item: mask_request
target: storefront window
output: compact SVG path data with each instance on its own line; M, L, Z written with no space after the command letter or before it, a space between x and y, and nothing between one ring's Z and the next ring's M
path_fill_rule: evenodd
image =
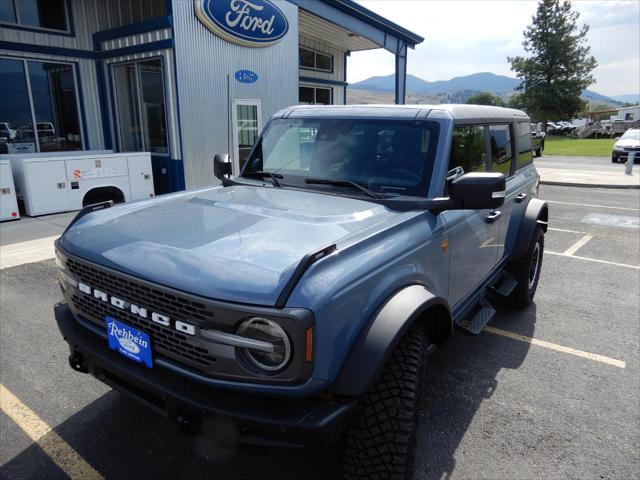
M153 153L166 154L168 150L162 64L160 59L153 59L134 63L114 66L114 82L116 90L116 99L121 149L125 151L148 151Z
M41 152L54 151L78 150L82 148L80 132L80 125L77 110L74 78L71 65L28 61L28 66L38 138Z
M69 64L49 63L0 58L0 137L0 153L26 153L39 151L76 150L82 149L81 132L76 97L73 67Z
M0 0L0 22L12 23L32 27L54 30L68 31L67 15L66 4L66 0Z
M319 52L303 47L299 47L299 66L303 68L326 71L330 73L333 69L333 57L328 54Z
M315 87L301 86L299 89L299 104L318 105L328 105L332 104L332 88L327 88Z

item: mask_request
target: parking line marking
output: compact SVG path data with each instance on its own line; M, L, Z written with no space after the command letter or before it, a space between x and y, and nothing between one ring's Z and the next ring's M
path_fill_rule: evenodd
M552 203L568 205L579 206L599 208L612 209L623 210L636 211L640 211L640 209L638 208L625 207L611 206L591 204L576 203L559 201L548 200L544 199L548 203Z
M49 259L54 257L54 242L60 235L56 235L39 239L0 246L0 269L3 269L24 264L37 262Z
M561 256L567 258L575 259L593 262L622 267L635 269L640 271L640 266L620 263L603 260L584 257L573 255L567 255L564 253L555 252L546 250L545 249L544 254L548 254L557 256Z
M590 234L586 234L580 239L562 253L567 256L572 256L589 241L594 237Z
M626 368L626 362L601 355L579 350L530 337L493 327L487 326L483 330L487 332L545 348L583 358L617 367L622 369Z
M586 232L572 230L556 228L548 227L548 230L569 233L582 234L586 234Z
M72 479L103 479L103 477L63 439L44 422L39 416L23 403L0 383L0 409L24 431L45 453L50 459Z

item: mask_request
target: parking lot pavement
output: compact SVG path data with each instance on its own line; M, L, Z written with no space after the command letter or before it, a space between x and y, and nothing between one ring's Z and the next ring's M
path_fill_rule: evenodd
M640 474L640 386L639 382L640 324L640 229L632 223L640 214L638 191L587 189L541 186L541 197L550 201L550 223L541 278L535 303L522 311L499 306L489 331L474 337L460 333L431 355L422 400L417 479L461 478L504 479L557 478L638 478ZM88 376L73 372L66 364L68 352L54 324L52 306L60 297L54 278L54 261L48 260L1 270L0 383L19 403L11 403L2 395L0 462L0 478L61 478L74 468L90 468L98 477L115 478L302 479L339 478L339 459L335 452L261 449L241 449L229 452L181 435L176 428Z
M547 156L535 159L534 163L541 177L541 183L549 185L566 186L579 185L583 186L625 188L640 189L640 166L635 164L632 175L625 175L625 166L621 164L613 164L609 157L548 156Z

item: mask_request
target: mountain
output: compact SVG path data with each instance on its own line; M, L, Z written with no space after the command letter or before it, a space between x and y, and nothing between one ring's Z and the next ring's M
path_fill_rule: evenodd
M413 75L407 75L407 92L412 92L418 94L444 94L448 97L453 95L456 101L465 101L469 96L481 91L487 91L507 97L511 95L516 87L522 82L518 79L496 74L489 72L481 72L470 75L455 77L449 80L430 82ZM349 90L366 90L374 92L393 92L395 88L395 78L392 74L385 76L376 76L349 85ZM588 101L602 103L606 103L616 106L621 106L624 101L608 97L590 90L584 90L582 96Z
M474 90L498 92L502 92L511 91L520 84L519 80L512 78L487 72L482 72L464 76L457 77L444 81L438 81L430 82L413 75L407 75L407 90L419 93L438 93L453 92L463 90ZM350 85L349 88L365 90L393 91L395 87L395 76L393 74L385 76L376 76Z
M640 104L640 93L635 93L637 94L627 94L612 96L610 98L617 101L625 103L630 103L634 105L636 105Z

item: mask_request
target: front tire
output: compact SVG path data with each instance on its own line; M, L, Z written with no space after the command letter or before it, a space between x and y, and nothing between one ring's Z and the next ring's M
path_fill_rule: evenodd
M415 467L415 455L420 393L424 375L424 366L426 358L424 331L420 325L414 324L396 346L386 363L374 387L360 401L347 429L345 440L344 465L344 479L349 480L375 479L380 480L408 480L413 478Z
M507 269L517 281L517 285L507 298L507 302L518 307L524 307L531 304L535 295L540 276L544 250L544 232L541 226L537 226L536 228L528 250L523 256L509 265Z

